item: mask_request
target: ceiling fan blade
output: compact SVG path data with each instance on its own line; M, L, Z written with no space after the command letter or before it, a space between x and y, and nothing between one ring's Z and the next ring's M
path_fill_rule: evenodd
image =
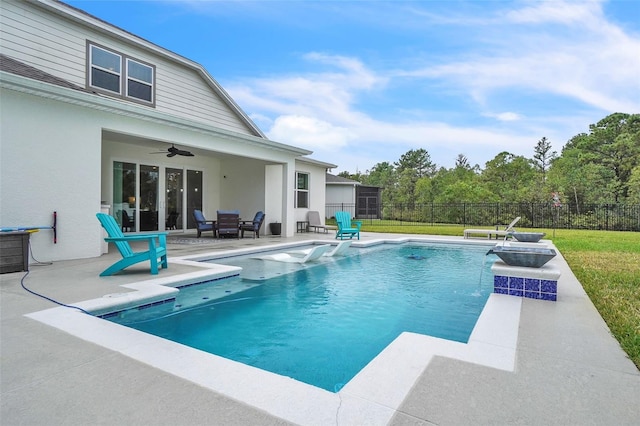
M192 157L195 155L189 151L183 150L180 149L175 147L175 145L171 145L166 151L162 151L152 152L149 154L166 154L168 158L169 157L173 157L177 155L184 156Z

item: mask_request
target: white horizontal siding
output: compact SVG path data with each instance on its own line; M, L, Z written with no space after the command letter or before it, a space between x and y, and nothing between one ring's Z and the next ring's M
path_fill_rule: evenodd
M230 108L198 71L109 34L61 17L29 3L10 0L2 0L0 4L1 36L2 53L32 66L82 87L86 85L86 39L128 56L155 65L156 69L156 110L176 116L201 122L227 130L250 135L256 134L234 109Z
M164 67L157 67L157 109L163 111L200 121L230 130L251 134L244 123L212 90L195 70L190 70L177 67L166 63Z
M326 185L326 204L338 204L342 203L351 205L355 204L355 191L353 186L339 185Z
M60 20L51 16L41 9L35 8L26 3L3 0L0 8L2 25L0 29L2 48L2 53L51 74L81 86L85 85L85 54L84 41L79 37L78 33L58 24Z

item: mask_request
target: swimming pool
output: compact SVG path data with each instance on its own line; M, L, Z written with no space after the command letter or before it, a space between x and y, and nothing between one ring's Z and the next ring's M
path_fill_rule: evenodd
M492 289L491 265L484 263L486 247L445 245L404 244L378 246L365 249L353 249L349 256L303 265L293 265L255 259L251 255L217 259L212 262L242 266L250 278L243 276L182 288L174 304L164 304L140 311L123 311L109 319L133 328L221 356L336 392L386 347L403 332L412 332L466 343ZM256 280L266 275L272 279Z
M332 392L283 376L221 357L65 307L56 307L28 314L27 317L100 347L202 387L206 391L221 395L295 424L388 424L436 357L509 372L515 369L520 321L523 298L493 293L489 297L467 343L457 342L405 331L379 354L337 393ZM169 259L171 273L155 277L128 275L108 294L74 304L96 314L104 314L167 299L179 292L172 287L235 275L238 271L229 266L207 264L201 260L255 253L266 250L282 250L303 244L333 241L309 238L304 242L274 241L259 247L236 247L208 252L197 250ZM354 242L352 246L365 247L388 244L451 244L489 248L496 243L489 241L473 241L452 237L398 235L394 237L375 238ZM435 390L440 384L434 383Z

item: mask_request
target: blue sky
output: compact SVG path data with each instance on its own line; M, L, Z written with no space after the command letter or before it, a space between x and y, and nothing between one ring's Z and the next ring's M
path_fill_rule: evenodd
M558 152L573 135L588 131L588 127L613 112L640 113L640 0L588 1L454 1L336 1L267 1L151 1L67 1L67 3L203 65L270 139L315 151L311 158L340 165L333 172L365 172L379 162L393 162L410 149L425 148L438 166L452 167L458 154L464 154L471 164L483 165L503 150L531 158L535 144L545 136Z

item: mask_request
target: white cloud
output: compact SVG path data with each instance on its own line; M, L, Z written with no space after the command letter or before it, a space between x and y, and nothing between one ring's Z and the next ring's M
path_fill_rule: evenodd
M345 146L349 140L353 140L353 134L349 129L342 127L335 126L328 122L314 117L294 115L284 115L277 118L268 132L269 138L275 140L302 147L313 150L320 149L331 151Z
M386 79L369 70L358 59L314 53L310 53L303 56L307 60L327 66L330 70L301 75L264 78L251 81L245 80L239 85L230 84L226 88L241 105L250 106L251 110L262 111L261 115L312 117L316 117L318 121L331 122L337 127L362 120L363 115L354 108L359 93L366 92L384 87ZM281 121L277 134L282 137L284 128ZM272 130L268 134L275 134Z
M225 86L243 108L259 115L271 139L315 150L314 157L330 161L336 157L333 150L345 148L341 161L356 152L355 157L371 164L348 164L346 168L354 172L354 165L364 170L381 161L393 162L409 149L425 148L439 165L451 165L458 153L463 153L473 162L483 163L503 150L530 156L537 141L544 136L559 144L576 134L576 129L586 130L592 116L598 119L612 112L640 112L640 88L637 80L640 67L640 37L623 31L607 20L598 1L565 2L535 2L503 12L495 12L484 19L474 16L440 20L439 25L462 25L459 31L479 32L473 44L455 52L424 56L419 53L395 60L396 70L376 69L355 57L314 52L303 55L303 59L314 66L315 71L261 78ZM443 97L449 94L467 109L459 113L464 119L448 121L436 103L426 105L420 110L419 98L430 95L429 91ZM393 88L408 84L425 91L414 90L403 108L413 114L393 114L399 110L384 104L385 97L394 97ZM563 111L553 103L568 100L574 110ZM373 98L378 102L377 112L366 102ZM438 21L434 13L427 13L427 19ZM451 109L450 115L456 115L455 106L442 106Z
M452 85L466 87L476 101L483 104L499 89L511 88L531 93L548 93L567 97L606 112L621 111L636 111L640 109L640 86L638 82L640 66L640 39L628 35L606 20L598 1L567 2L555 1L551 2L532 2L533 6L515 10L505 13L507 20L501 24L494 24L490 41L478 46L471 56L463 61L457 60L438 65L432 65L407 73L411 76L442 80Z
M531 6L506 12L504 17L511 22L525 24L534 24L557 23L567 25L577 24L583 26L587 25L595 20L599 21L599 15L601 15L601 1L597 0L582 0L580 1L543 1L529 2L533 5Z
M500 121L504 121L506 122L513 121L517 121L522 119L521 115L514 112L503 112L501 113L487 113L485 114L486 116L494 118Z
M354 58L337 55L329 55L316 52L312 52L304 55L304 58L310 61L331 66L345 71L342 73L327 73L319 74L319 78L331 81L335 84L339 85L347 83L351 88L370 89L377 85L383 84L385 79L366 68L362 62Z

